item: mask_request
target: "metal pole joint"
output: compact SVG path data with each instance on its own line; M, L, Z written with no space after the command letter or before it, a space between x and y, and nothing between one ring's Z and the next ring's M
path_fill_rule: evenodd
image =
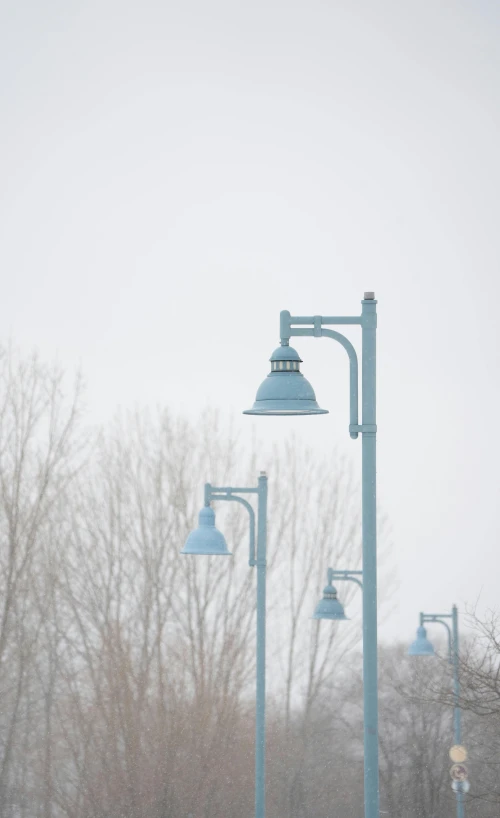
M377 432L377 424L350 424L349 431L352 438L353 434L354 433L373 434L374 436Z

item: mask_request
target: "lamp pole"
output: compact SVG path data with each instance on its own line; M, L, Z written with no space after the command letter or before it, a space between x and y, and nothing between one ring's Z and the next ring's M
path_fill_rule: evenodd
M267 533L267 500L268 488L266 472L261 472L258 481L258 487L216 487L207 482L204 493L205 507L200 514L200 527L190 534L181 554L213 554L228 555L227 546L222 534L215 528L215 517L210 507L211 501L232 501L240 503L248 510L250 521L249 566L257 568L256 611L256 702L255 725L255 818L265 818L265 695L266 673L266 609ZM256 525L254 508L248 500L241 495L257 494L258 516Z
M455 745L461 745L462 741L460 697L459 662L459 646L458 613L457 606L453 605L451 613L445 614L432 614L420 613L420 627L423 628L425 623L437 623L441 624L446 628L448 636L448 657L453 669L453 691L454 711L453 715L454 735L454 741ZM456 812L457 818L465 818L464 794L460 788L455 791L456 799ZM418 638L417 638L415 651L412 651L412 655L418 655ZM451 628L446 620L451 620Z
M362 302L361 316L293 316L287 311L282 311L280 317L281 349L276 349L271 358L271 372L258 390L254 406L244 414L265 415L293 415L326 413L317 405L313 388L299 371L300 357L289 345L289 338L299 336L328 337L340 343L348 354L350 365L350 437L355 439L362 434L362 557L363 579L363 688L364 710L364 788L365 818L379 818L378 711L377 628L376 489L376 335L377 319L375 294L367 291ZM342 334L327 327L332 325L360 325L362 333L362 370L361 377L362 399L362 424L358 423L358 358L352 343Z

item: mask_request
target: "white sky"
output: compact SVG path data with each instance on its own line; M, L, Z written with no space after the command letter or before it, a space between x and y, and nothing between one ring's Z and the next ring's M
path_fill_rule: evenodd
M413 638L419 610L440 611L481 598L481 605L498 605L499 547L499 333L500 277L498 272L500 31L500 5L494 0L430 0L256 1L252 2L119 0L4 0L0 10L1 126L0 258L2 271L1 336L85 370L93 418L106 421L117 406L161 402L194 414L210 403L232 411L244 435L255 425L266 440L296 430L318 448L335 443L359 465L361 446L348 438L348 368L344 350L326 340L296 340L304 371L330 415L312 419L253 419L240 417L268 370L268 357L278 343L279 310L288 309L294 314L358 314L363 290L375 290L379 303L379 497L395 531L392 559L400 577L394 615L381 626L381 638Z

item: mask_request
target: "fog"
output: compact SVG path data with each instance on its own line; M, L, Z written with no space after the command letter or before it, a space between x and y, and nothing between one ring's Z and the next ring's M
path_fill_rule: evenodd
M296 434L319 451L334 445L359 469L360 443L348 437L348 370L344 351L325 340L296 340L304 371L330 415L313 419L246 418L239 413L251 404L277 342L281 308L296 314L358 314L364 290L375 290L379 313L378 363L379 499L392 527L392 566L398 576L393 613L381 623L381 640L412 639L419 612L497 604L499 561L498 448L496 424L500 409L498 308L499 70L499 6L493 2L407 3L387 2L182 2L5 2L1 10L2 118L0 253L2 270L1 339L85 373L88 410L93 422L107 422L118 407L167 405L194 418L211 406L219 407L234 421L243 441L260 435L263 464L274 479L269 443Z

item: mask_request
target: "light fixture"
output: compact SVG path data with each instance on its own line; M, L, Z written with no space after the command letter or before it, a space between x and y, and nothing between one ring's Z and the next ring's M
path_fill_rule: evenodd
M338 601L336 588L330 583L324 588L323 597L317 605L312 619L347 620L342 604Z
M258 389L255 402L251 409L244 411L244 414L281 416L286 415L299 415L326 414L328 410L321 409L318 404L312 386L300 371L301 360L296 350L288 345L282 345L275 350L270 358L271 364L271 371Z
M408 655L413 656L434 656L434 649L432 643L427 638L427 633L425 627L421 626L417 629L417 638L410 646L408 650Z
M180 554L195 555L231 555L228 549L227 544L223 535L215 526L215 514L213 510L210 506L205 506L199 513L199 527L190 533Z

